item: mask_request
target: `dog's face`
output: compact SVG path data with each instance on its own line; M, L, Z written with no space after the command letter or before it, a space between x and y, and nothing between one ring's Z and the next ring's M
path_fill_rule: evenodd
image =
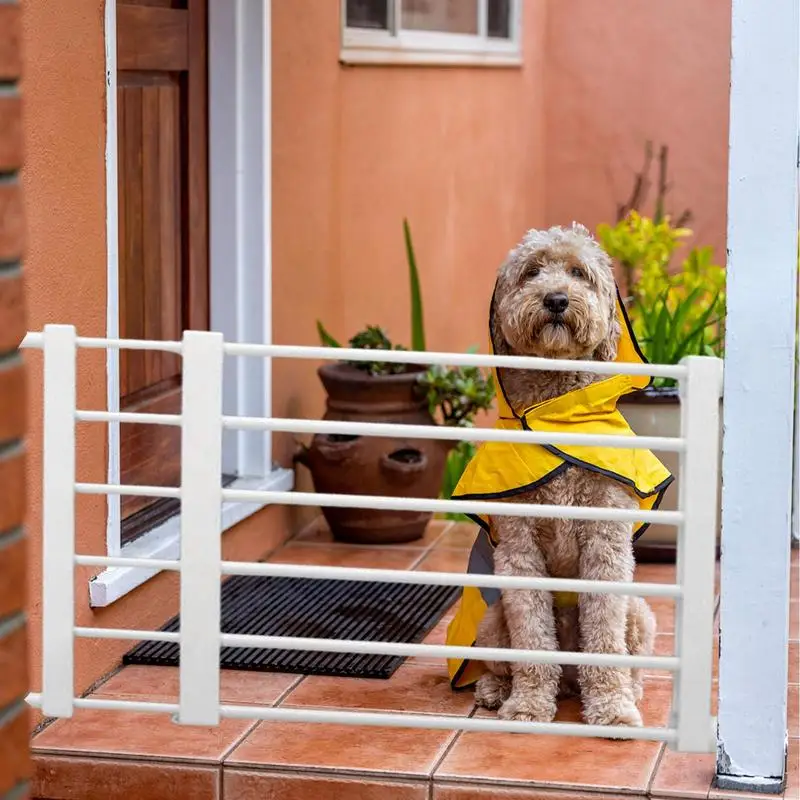
M616 314L616 289L610 259L584 226L575 224L570 228L553 227L548 230L531 230L511 253L499 270L494 303L494 336L501 335L514 352L523 355L565 359L589 359L612 361L616 356L620 330Z

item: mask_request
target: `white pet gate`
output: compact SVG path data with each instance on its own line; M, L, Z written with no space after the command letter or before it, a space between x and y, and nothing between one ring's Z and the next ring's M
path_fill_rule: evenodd
M722 364L718 359L693 357L677 365L626 365L623 372L678 379L683 412L680 438L601 436L382 424L225 416L222 411L223 361L225 357L373 360L373 351L226 343L218 333L186 332L181 342L129 341L78 337L73 326L50 325L27 336L23 346L44 350L44 495L43 690L28 699L50 717L70 717L77 707L170 713L183 725L216 725L222 717L361 725L537 733L663 741L682 752L714 752L716 723L711 713L715 548ZM230 489L221 486L221 438L225 429L524 442L653 449L680 453L681 477L677 511L634 511L600 508ZM491 576L221 561L221 505L228 500L277 504L515 515L596 520L650 521L678 526L677 583L673 585ZM251 575L620 594L672 598L676 605L675 655L668 657L446 647L430 645L220 634L220 580L223 575ZM452 657L658 669L674 673L672 716L668 727L633 728L563 723L540 723L427 715L312 710L220 704L219 646L287 649L403 656ZM161 350L183 357L183 407L180 416L81 410L76 407L76 357L78 348ZM75 494L117 494L177 498L181 504L181 545L179 561L81 555L75 554ZM181 426L181 483L180 487L128 486L76 482L75 431L76 422L121 422ZM180 572L180 633L75 626L75 565L101 567L134 566ZM74 637L179 642L180 651L180 688L178 704L74 697ZM609 375L621 372L619 364L441 353L385 352L385 361L558 370L585 369Z

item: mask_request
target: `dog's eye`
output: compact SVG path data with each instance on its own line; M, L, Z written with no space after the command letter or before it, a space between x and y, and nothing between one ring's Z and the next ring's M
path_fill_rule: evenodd
M532 278L537 277L540 273L540 267L534 265L530 265L526 271L526 278Z
M586 275L585 271L579 267L571 267L570 272L571 276L577 279L585 279Z

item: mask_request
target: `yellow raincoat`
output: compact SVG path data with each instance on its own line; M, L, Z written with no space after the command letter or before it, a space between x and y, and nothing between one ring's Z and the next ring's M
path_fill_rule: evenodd
M657 508L673 477L653 453L647 450L577 446L561 446L484 442L468 465L451 497L464 500L502 500L539 488L571 466L599 473L619 481L635 494L643 511ZM616 375L533 406L518 415L511 407L495 369L499 418L495 427L506 429L593 434L635 435L616 406L620 396L648 386L652 380L646 376ZM447 645L474 646L478 626L487 608L500 598L499 590L465 586L458 612L448 628ZM470 573L492 574L494 540L489 517L482 515L473 518L481 528L471 554L468 569ZM621 302L617 299L617 313L622 327L616 363L647 363L638 346ZM473 684L485 669L481 663L468 660L448 659L452 688L464 688ZM554 593L556 605L575 605L578 596L568 593ZM643 533L648 525L639 522L633 527L634 539Z

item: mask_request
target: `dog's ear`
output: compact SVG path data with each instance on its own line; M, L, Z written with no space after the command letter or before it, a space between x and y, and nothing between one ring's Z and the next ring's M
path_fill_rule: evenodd
M595 350L594 355L594 360L606 362L610 362L616 359L621 331L621 328L616 309L616 303L614 302L611 307L611 314L608 326L607 334Z
M502 332L500 324L497 317L498 291L499 287L496 286L491 299L490 308L490 335L494 353L498 355L505 355L509 353L510 349Z

